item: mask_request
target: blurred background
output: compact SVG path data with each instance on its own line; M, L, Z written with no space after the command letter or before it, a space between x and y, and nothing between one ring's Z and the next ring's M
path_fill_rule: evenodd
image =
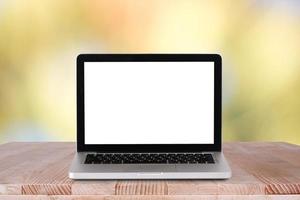
M225 141L246 141L250 140L271 141L283 141L300 144L300 0L226 0L222 1L182 0L109 0L105 1L37 0L0 0L0 143L11 141L75 141L76 136L75 107L75 58L80 53L148 53L220 53L223 58L223 137Z

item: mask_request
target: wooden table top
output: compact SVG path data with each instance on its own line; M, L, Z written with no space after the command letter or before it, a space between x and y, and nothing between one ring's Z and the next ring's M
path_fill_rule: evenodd
M232 169L232 178L228 180L120 180L88 181L74 181L68 178L68 171L70 164L75 152L75 143L67 142L45 142L39 143L15 142L0 145L0 198L13 199L14 195L25 195L27 199L31 195L71 195L75 196L88 195L97 196L105 198L110 195L113 199L118 195L154 195L178 197L196 197L203 194L208 199L223 195L234 195L238 197L242 195L255 195L260 197L281 194L285 194L295 198L292 194L300 195L300 146L278 142L242 142L226 143L223 145L224 153Z

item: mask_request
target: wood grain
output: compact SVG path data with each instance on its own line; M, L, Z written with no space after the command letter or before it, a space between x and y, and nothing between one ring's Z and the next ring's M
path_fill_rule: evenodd
M0 200L17 200L15 199L22 200L121 200L119 199L128 200L299 200L300 196L298 195L259 195L200 195L202 196L196 195L179 195L175 196L169 195L140 195L136 196L126 195L117 196L101 195L48 195L24 195L20 196L14 195L0 195Z
M84 199L115 199L118 197L124 198L138 196L144 199L188 199L198 199L202 194L201 199L218 199L223 196L226 199L255 199L270 199L270 195L274 199L277 194L286 194L285 199L299 199L300 189L300 147L292 144L276 142L245 142L225 143L223 148L226 157L232 167L233 177L228 180L159 180L155 181L147 180L117 180L95 181L74 181L68 178L68 170L75 151L75 143L69 143L48 142L44 143L17 143L0 144L0 199L13 199L14 195L22 195L22 199L34 199L29 197L36 197L36 199Z

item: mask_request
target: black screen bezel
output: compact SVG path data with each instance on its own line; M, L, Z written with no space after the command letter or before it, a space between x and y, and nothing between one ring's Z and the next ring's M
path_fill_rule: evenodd
M77 68L76 73L77 81L77 151L80 152L86 151L101 152L192 152L215 151L221 151L221 120L222 114L221 115L222 106L221 100L222 90L222 59L220 55L216 54L80 54L77 58ZM84 139L85 139L84 134L84 62L175 62L199 62L203 61L214 62L214 144L85 144Z

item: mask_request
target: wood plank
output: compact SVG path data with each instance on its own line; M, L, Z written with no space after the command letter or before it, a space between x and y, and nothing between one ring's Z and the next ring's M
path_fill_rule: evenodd
M249 143L245 143L240 150L247 159L239 158L234 159L234 161L240 164L241 168L245 169L248 173L254 176L258 179L265 184L265 194L299 194L299 182L300 184L299 168L291 163L286 162L281 159L280 152L284 150L283 148L280 148L280 144L274 142L273 145L262 143L254 143L249 145ZM231 152L232 155L236 152ZM297 162L300 160L296 158L295 160L299 160ZM274 146L277 144L278 147ZM248 150L251 149L251 151Z
M74 143L56 143L49 142L45 143L11 143L0 146L0 160L6 160L0 163L0 189L1 187L0 193L5 194L71 194L71 188L73 181L68 178L67 174L70 162L73 157L75 147Z
M105 180L101 181L75 181L72 185L72 194L75 195L113 195L117 193L116 190L117 181L113 180Z
M43 195L4 195L0 196L0 200L16 200L14 199L23 200L122 200L120 199L127 200L183 200L284 200L300 200L300 195L283 195L285 196L279 195L200 195L202 196L196 195L179 195L175 196L169 195L170 196L160 195L142 195L138 196L124 195L120 196L98 195L55 195L51 196Z
M231 179L224 182L218 182L218 194L242 194L246 195L261 194L265 194L265 184L251 173L250 174L246 167L249 163L244 163L244 160L248 160L250 159L248 155L250 151L254 151L254 148L244 148L245 144L244 142L238 142L234 143L229 143L223 146L224 153L228 161L230 166L231 166L233 175ZM251 164L255 163L255 160L250 160Z
M233 172L233 177L228 180L159 180L155 181L145 180L124 180L120 181L116 180L96 181L74 181L68 178L68 172L69 166L75 152L75 143L52 142L40 143L23 143L16 142L0 145L0 179L0 194L5 195L17 195L19 194L28 195L114 195L118 196L131 195L149 196L156 195L172 196L203 195L252 195L285 194L300 194L300 146L286 143L262 142L243 142L225 143L223 148L225 155L229 162Z

